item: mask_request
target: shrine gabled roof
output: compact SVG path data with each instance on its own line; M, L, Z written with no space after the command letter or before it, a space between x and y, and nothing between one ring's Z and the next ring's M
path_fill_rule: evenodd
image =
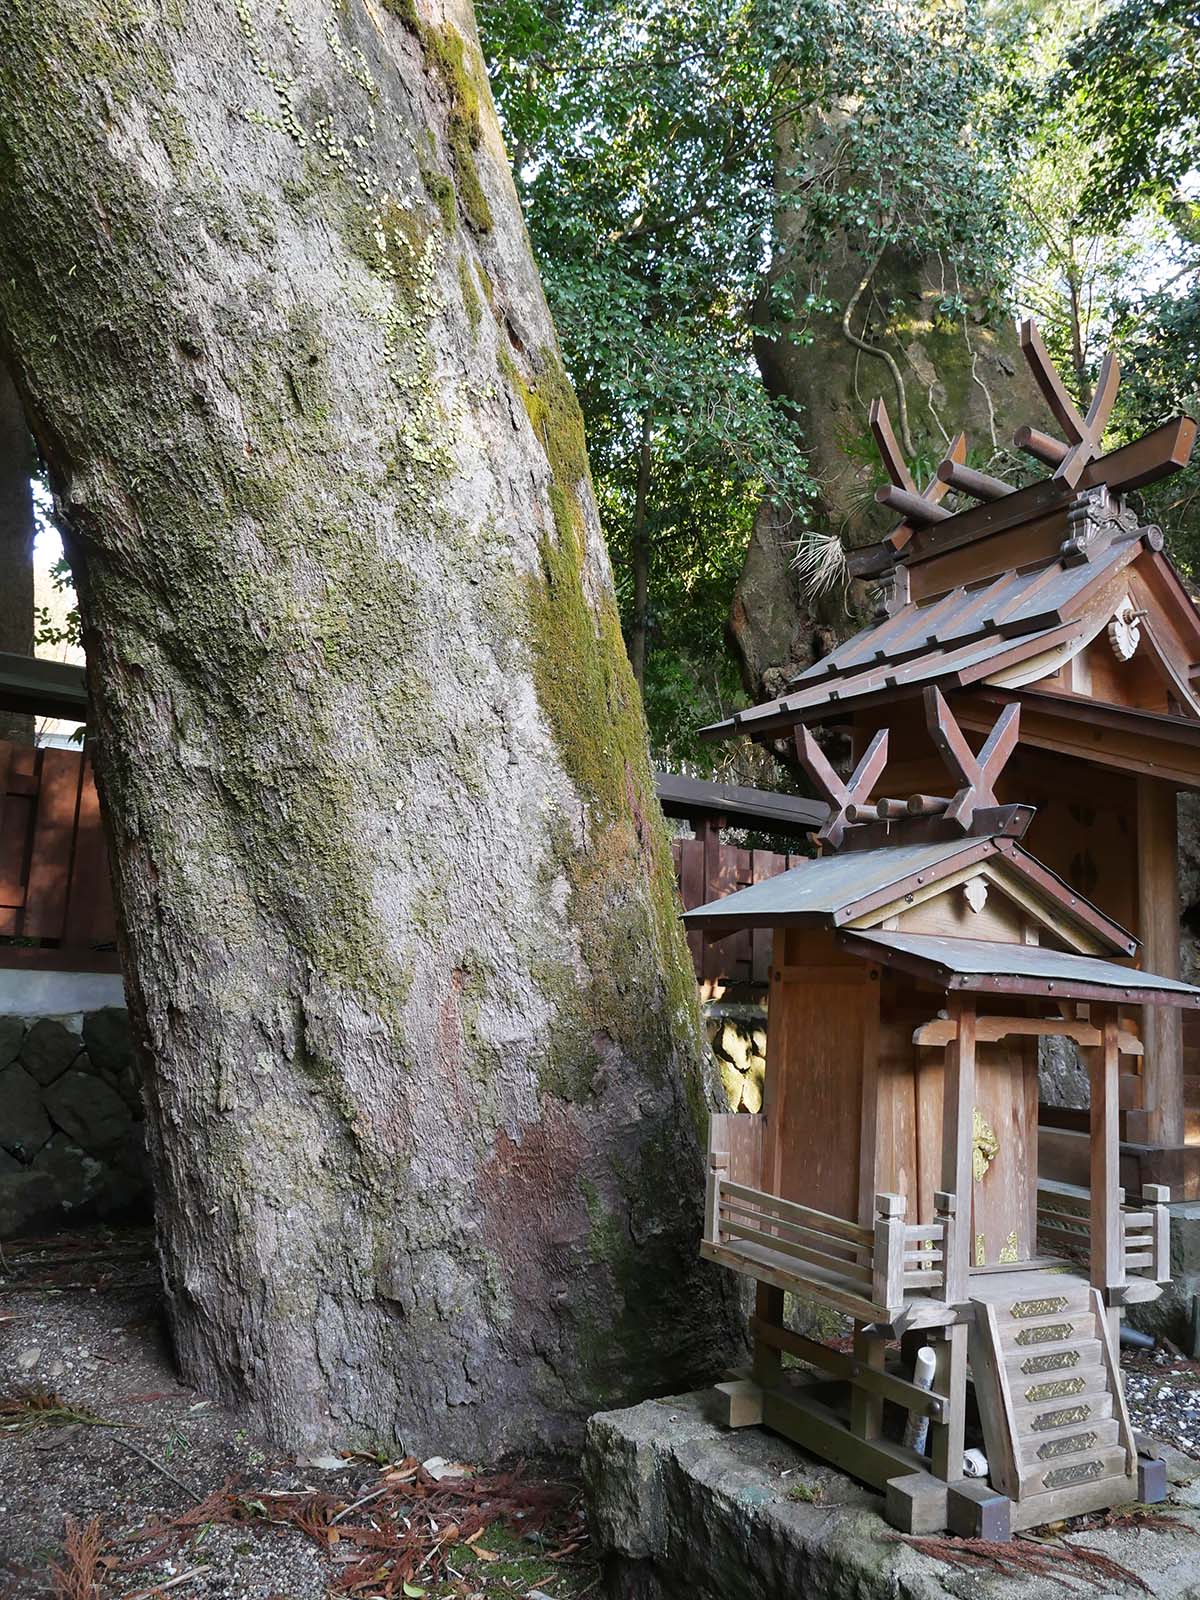
M1095 999L1134 1003L1145 1002L1200 1007L1200 988L1163 976L1088 956L1062 952L1043 946L947 937L935 935L871 930L842 935L845 943L857 953L943 984L949 990L1021 994L1060 998Z
M703 738L722 738L742 733L752 736L805 720L805 714L932 682L960 688L1061 646L1066 652L1083 639L1089 627L1088 602L1147 547L1115 524L1086 561L1071 565L1060 557L956 587L933 597L906 603L896 613L865 629L791 681L783 695L700 730Z
M686 912L681 919L689 929L709 929L717 938L725 931L750 927L815 925L842 928L910 893L927 894L930 888L970 867L998 858L1021 877L1038 898L1054 906L1114 954L1133 955L1138 942L1008 836L993 835L964 835L932 842L887 845L874 849L847 849L815 859Z

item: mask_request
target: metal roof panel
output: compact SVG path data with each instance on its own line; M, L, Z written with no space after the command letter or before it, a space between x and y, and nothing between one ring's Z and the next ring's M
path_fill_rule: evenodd
M886 962L889 954L923 961L949 974L971 978L1037 979L1051 985L1107 988L1133 994L1150 990L1200 1001L1200 988L1160 975L1092 957L1058 951L1041 946L968 939L925 934L856 931L852 937L880 950L880 959Z
M796 915L831 917L842 909L917 874L929 873L939 877L952 860L993 841L963 835L959 838L931 843L885 846L872 850L850 850L816 859L684 913L684 924L728 922L730 926L744 925L747 919L772 918L782 921Z

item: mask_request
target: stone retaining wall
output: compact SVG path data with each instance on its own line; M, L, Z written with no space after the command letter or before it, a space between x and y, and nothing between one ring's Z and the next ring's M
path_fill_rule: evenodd
M143 1141L140 1083L124 1007L106 1007L83 1014L33 1017L0 1014L0 1237L37 1233L88 1219L145 1213L149 1205Z

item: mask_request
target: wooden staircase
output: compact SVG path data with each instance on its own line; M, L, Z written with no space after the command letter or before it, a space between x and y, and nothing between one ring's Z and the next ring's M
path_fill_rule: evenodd
M1019 1529L1137 1498L1137 1453L1125 1405L1115 1344L1101 1297L1086 1281L1066 1273L1016 1272L972 1275L970 1288L975 1317L969 1340L969 1355L993 1486L1013 1501L1012 1527Z

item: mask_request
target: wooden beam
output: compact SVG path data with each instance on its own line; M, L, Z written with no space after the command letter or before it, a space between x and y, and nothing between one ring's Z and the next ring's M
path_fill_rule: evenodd
M1068 447L1059 440L1028 425L1017 428L1013 439L1014 447L1033 457L1046 465L1057 467L1068 453Z
M1136 489L1157 481L1182 469L1190 459L1197 435L1197 424L1191 417L1180 417L1164 423L1140 439L1120 448L1089 464L1080 483L1085 488L1104 483L1115 493Z
M1138 915L1146 969L1167 977L1179 977L1178 857L1176 793L1172 784L1145 775L1137 780L1137 831ZM1148 1115L1148 1142L1170 1146L1184 1144L1182 1019L1176 1007L1163 1009L1147 1008L1144 1027L1146 1052L1143 1068L1144 1108Z
M1094 1047L1101 1043L1101 1033L1091 1024L1061 1018L1002 1017L982 1015L976 1021L976 1043L995 1042L1011 1035L1042 1037L1068 1037L1082 1047ZM956 1034L956 1025L952 1020L939 1018L922 1025L913 1032L913 1043L919 1046L945 1046ZM1123 1054L1140 1056L1145 1052L1141 1040L1122 1027L1118 1046Z
M1200 724L1114 706L1111 710L1095 702L1049 691L1017 689L1022 705L1021 744L1126 772L1200 789ZM993 707L1000 695L983 687L985 692L968 700L956 696L955 713L961 726L976 731L992 726L983 706Z
M1003 498L1014 491L1015 486L972 468L946 459L938 465L937 477L952 489L965 493L980 501L990 502Z
M756 1317L751 1324L754 1337L775 1348L821 1368L837 1379L851 1381L915 1414L941 1421L946 1409L945 1398L874 1366L865 1366L859 1356L847 1354Z
M924 526L951 519L954 514L944 507L935 504L918 495L892 485L876 490L875 500L879 503L899 513L908 522L916 526Z

